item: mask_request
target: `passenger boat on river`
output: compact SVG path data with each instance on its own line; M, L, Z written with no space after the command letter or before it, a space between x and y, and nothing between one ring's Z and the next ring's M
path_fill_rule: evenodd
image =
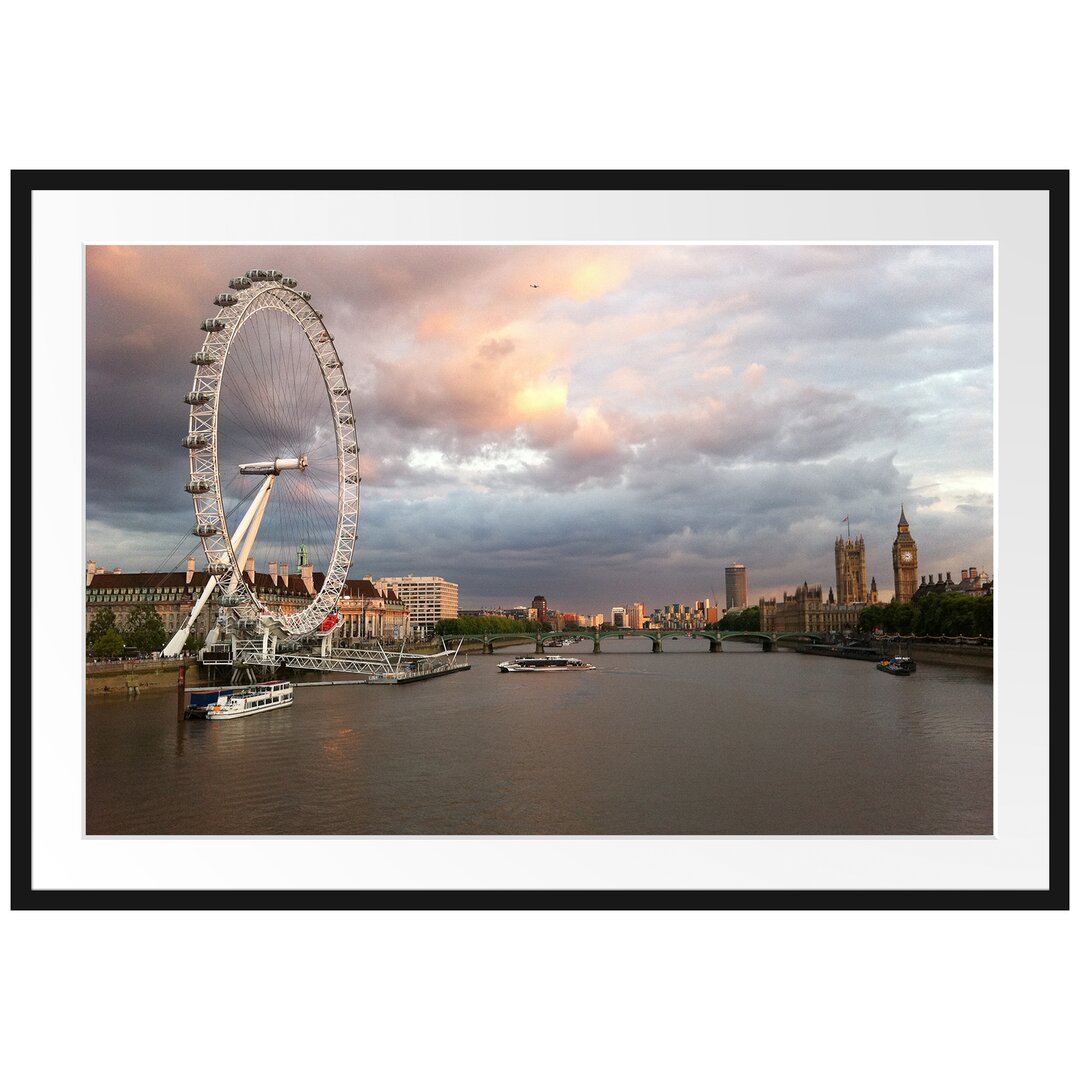
M499 664L500 671L506 673L573 670L595 670L595 666L575 657L534 655L536 656L517 657Z
M184 714L186 719L224 719L244 716L287 707L293 705L293 687L290 681L278 680L245 687L227 688L218 691L193 693L191 703Z

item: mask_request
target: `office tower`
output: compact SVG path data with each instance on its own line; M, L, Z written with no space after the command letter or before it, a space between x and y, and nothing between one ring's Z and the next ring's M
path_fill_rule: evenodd
M747 574L745 565L736 563L725 568L726 598L726 610L739 609L747 607Z

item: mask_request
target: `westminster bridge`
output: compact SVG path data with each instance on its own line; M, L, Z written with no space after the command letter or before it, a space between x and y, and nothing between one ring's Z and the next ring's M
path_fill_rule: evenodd
M761 645L762 651L771 652L779 641L810 644L823 642L826 636L809 632L777 632L738 630L632 629L624 628L604 629L575 628L571 633L550 631L533 634L510 633L443 635L444 648L455 642L482 642L484 654L493 653L496 645L522 644L532 641L535 653L544 653L549 643L566 641L570 638L592 642L592 653L601 653L601 642L606 639L642 638L650 640L653 653L662 653L664 639L687 638L700 638L709 641L709 652L722 652L724 641L736 641Z

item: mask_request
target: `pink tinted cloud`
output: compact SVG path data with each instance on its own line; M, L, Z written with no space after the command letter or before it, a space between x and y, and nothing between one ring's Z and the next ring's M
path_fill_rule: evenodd
M742 380L745 385L749 387L756 387L760 385L764 377L767 370L765 366L756 362L752 362L744 371L742 375Z
M375 360L373 396L383 413L412 428L424 429L437 428L449 433L475 435L509 433L522 426L535 432L540 443L549 441L573 428L567 409L567 377L557 374L555 358L529 350L523 352L511 338L487 338L475 343L471 349L458 349L445 353L422 350L409 357L391 363Z

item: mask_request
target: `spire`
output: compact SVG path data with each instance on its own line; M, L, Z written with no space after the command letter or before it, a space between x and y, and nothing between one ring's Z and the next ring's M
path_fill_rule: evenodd
M908 527L908 523L904 512L903 503L901 506L901 513L899 521L897 526L904 527Z

